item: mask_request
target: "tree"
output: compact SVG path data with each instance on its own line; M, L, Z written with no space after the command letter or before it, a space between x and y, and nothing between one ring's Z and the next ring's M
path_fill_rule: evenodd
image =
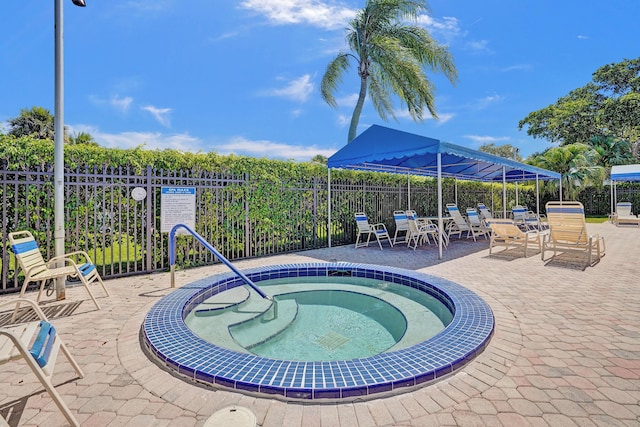
M419 13L428 11L428 4L423 0L367 0L365 7L357 13L356 17L350 22L346 38L351 52L341 52L329 63L321 82L321 93L324 100L332 107L338 107L334 95L338 85L342 80L343 73L350 68L351 62L355 61L360 82L359 96L352 116L348 134L348 143L355 138L359 120L368 91L373 105L383 120L387 120L388 116L395 117L391 96L395 93L407 108L414 121L423 121L425 106L433 117L437 118L433 93L434 87L425 74L425 68L444 73L453 85L457 79L457 72L451 55L446 47L437 43L424 28L406 24L406 19L415 22Z
M8 120L9 130L8 135L12 135L17 137L28 136L38 139L45 139L54 140L54 118L48 110L42 107L35 106L30 109L21 109L19 117L12 118Z
M597 151L585 144L571 144L558 147L553 147L546 150L542 153L533 155L528 161L532 165L560 173L563 192L569 200L575 199L582 188L592 185L601 186L604 175L604 168L598 165L599 160ZM557 186L557 181L550 181L548 185Z
M311 160L311 162L321 164L326 166L327 164L328 158L325 156L320 154L316 154Z
M603 167L608 169L612 166L617 165L623 165L632 163L633 159L629 143L626 141L620 140L610 136L606 137L599 136L591 138L590 145L598 154L598 164Z
M527 134L536 138L542 138L564 145L578 143L586 144L594 137L612 137L616 139L628 141L634 158L638 158L640 151L640 58L631 60L626 59L618 63L609 64L599 68L593 75L592 81L583 87L573 90L566 96L559 99L556 103L531 113L519 122L519 129L528 126Z
M481 145L478 150L484 152L506 158L510 159L514 159L515 154L515 160L519 162L523 162L523 159L519 152L518 148L513 146L509 144L499 145L494 144L496 143L490 143Z
M76 134L68 136L66 142L69 144L80 144L98 146L98 144L90 134L86 132L81 132Z

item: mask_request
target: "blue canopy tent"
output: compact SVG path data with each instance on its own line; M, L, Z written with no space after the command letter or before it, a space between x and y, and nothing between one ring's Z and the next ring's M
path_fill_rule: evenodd
M453 177L461 179L489 182L510 182L535 180L538 189L538 180L560 179L561 174L486 153L430 138L376 125L374 124L328 159L329 177L329 192L330 190L330 168L362 170L434 177L438 177L438 203L439 229L443 231L442 208L442 177ZM503 185L503 209L506 213L506 189ZM439 257L442 258L442 235L439 239ZM329 204L329 224L331 220L331 208Z
M620 165L612 166L611 171L611 190L612 194L611 201L612 199L611 213L613 214L615 211L614 207L617 205L617 195L616 182L640 181L640 164L632 164L630 165Z

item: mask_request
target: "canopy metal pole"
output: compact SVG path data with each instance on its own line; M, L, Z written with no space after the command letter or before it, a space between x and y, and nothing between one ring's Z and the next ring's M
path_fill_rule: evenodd
M331 237L331 179L330 168L328 168L328 188L327 186L328 192L327 190L328 198L327 202L328 210L328 221L327 225L328 241L328 246L330 249L332 244Z
M457 182L457 178L454 178L454 200L457 207L458 204L458 191Z
M609 196L609 200L611 201L610 206L611 204L611 218L613 218L614 211L613 208L613 186L615 185L615 181L613 181L609 180L609 190L611 194Z
M503 177L503 218L507 219L507 201L506 180L506 167L504 166L502 167Z
M559 181L559 201L562 202L563 200L562 183L562 174Z
M411 209L411 198L410 193L411 189L410 184L410 173L408 173L407 178L408 178L408 182L407 186L408 190L407 199L407 209Z
M493 181L491 181L491 212L495 212L494 205L494 196Z
M539 218L540 213L540 209L539 190L539 175L536 171L536 212Z
M443 236L444 230L442 212L443 214L442 197L442 176L441 157L441 153L437 152L437 178L438 200L438 226L439 230L438 243L439 248L438 251L438 259L442 259L443 255Z

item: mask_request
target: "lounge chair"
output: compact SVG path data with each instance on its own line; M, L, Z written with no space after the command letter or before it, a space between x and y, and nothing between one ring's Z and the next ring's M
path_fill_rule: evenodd
M382 250L381 238L386 238L389 242L390 246L394 247L386 227L383 223L370 224L365 213L355 213L355 217L358 229L358 233L355 245L355 248L358 248L368 246L370 241L371 235L375 236L379 245L381 250ZM359 243L361 236L366 234L367 236L366 244L365 242Z
M0 307L12 306L29 305L40 320L8 325L0 327L0 365L19 359L24 359L31 370L36 376L70 424L74 426L79 426L78 422L55 388L51 380L53 374L58 353L60 349L75 371L79 378L83 378L84 374L72 356L54 327L49 321L34 301L26 299L1 302ZM9 387L5 383L4 387Z
M490 234L491 230L485 223L483 223L476 209L472 208L467 208L466 210L467 222L471 227L476 236L482 235L486 238Z
M487 225L489 221L493 219L493 216L490 210L486 205L482 203L478 203L477 207L481 220Z
M406 214L409 226L409 231L407 239L407 246L415 250L418 244L422 244L425 242L430 243L429 235L433 235L434 241L437 241L437 228L433 225L427 222L419 220L415 211L408 210Z
M536 244L540 252L542 249L542 236L537 230L523 231L510 219L491 219L488 224L492 232L490 240L489 254L492 254L493 247L498 246L506 246L505 251L512 247L523 247L525 258L527 255L527 251L529 244Z
M625 225L631 225L640 226L640 220L637 216L632 213L632 202L618 202L616 205L616 211L614 217L614 222L616 226Z
M96 307L99 311L101 307L88 286L95 282L99 282L107 297L109 293L91 259L85 251L77 251L52 258L46 263L33 236L29 231L19 231L9 233L9 239L11 247L20 266L24 273L25 277L19 297L24 297L29 282L40 282L39 292L35 301L39 302L47 280L71 276L79 279L86 289ZM56 266L59 262L63 266Z
M592 265L599 261L601 257L605 255L605 245L604 238L596 234L590 235L587 230L583 206L580 202L572 201L554 201L546 203L546 210L549 227L549 233L543 241L542 245L541 256L543 261L545 260L544 256L546 251L553 251L555 257L558 252L574 252L587 255L588 259L588 265Z
M394 235L393 242L394 245L397 244L397 240L399 233L405 232L404 241L408 241L409 229L409 225L406 212L401 210L395 210L394 213L394 217L396 228Z
M478 235L485 234L485 239L489 231L484 227L478 227L469 223L468 218L463 217L456 205L449 203L446 207L452 219L449 223L447 227L448 234L447 235L449 239L452 234L457 234L460 238L463 232L467 231L467 238L472 237L475 242ZM479 216L478 218L477 213L474 209L475 217L479 222Z
M512 209L512 213L514 222L524 230L542 230L543 226L542 222L541 217L536 214L532 211L528 210L526 206L515 205Z
M452 219L447 226L447 236L450 240L451 234L457 234L460 238L463 232L467 232L467 238L471 236L475 239L475 236L470 226L460 212L457 205L450 203L446 204L446 208L448 212Z

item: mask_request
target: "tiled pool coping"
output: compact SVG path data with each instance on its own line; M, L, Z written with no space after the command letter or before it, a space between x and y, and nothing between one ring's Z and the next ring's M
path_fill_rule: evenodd
M392 282L419 289L441 300L454 313L452 322L440 333L426 341L404 349L365 358L339 361L309 362L271 359L221 348L198 337L185 325L184 318L190 310L213 295L244 284L238 277L231 273L213 276L184 286L164 297L150 309L143 323L144 340L147 347L163 364L182 375L202 383L225 386L241 391L266 394L287 399L317 400L365 398L373 394L393 392L436 380L461 368L485 349L494 331L494 318L490 307L475 293L455 283L443 279L409 270L373 265L345 263L307 263L270 266L242 271L254 282L285 277L348 275Z

